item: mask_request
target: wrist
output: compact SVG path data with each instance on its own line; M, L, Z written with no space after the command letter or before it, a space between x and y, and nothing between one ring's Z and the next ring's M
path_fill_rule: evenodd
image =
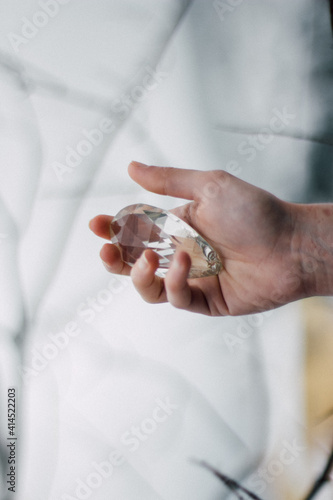
M303 296L306 297L322 295L333 295L333 204L292 204L295 217L295 227L293 239L293 249L297 252L300 283Z

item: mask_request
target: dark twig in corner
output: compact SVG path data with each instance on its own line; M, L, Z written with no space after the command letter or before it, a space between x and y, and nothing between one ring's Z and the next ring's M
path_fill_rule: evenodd
M204 461L192 460L197 464L207 469L211 472L225 484L225 486L237 496L238 500L245 500L249 499L256 500L263 500L252 492L231 478L220 472L206 462ZM324 485L331 480L330 474L332 473L333 469L333 449L327 461L325 468L323 472L316 481L308 495L305 498L305 500L313 500L317 495Z
M234 480L223 474L204 461L199 461L195 460L194 462L204 467L210 471L224 483L226 487L233 491L239 500L245 500L250 498L254 500L263 500L255 494L250 491ZM242 493L246 494L246 497L243 496Z
M325 484L331 480L330 475L333 469L333 449L328 459L327 463L323 472L316 481L313 487L310 492L306 497L305 500L311 500L316 496L319 491Z

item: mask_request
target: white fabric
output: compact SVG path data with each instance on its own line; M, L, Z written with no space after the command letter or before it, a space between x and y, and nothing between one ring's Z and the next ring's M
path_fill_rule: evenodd
M277 136L252 158L238 150L249 128L259 132L284 107L294 116L283 132L314 133L321 111L309 81L314 56L303 22L311 23L314 1L282 0L240 2L223 16L214 2L163 0L33 1L1 0L0 195L0 244L1 264L0 295L0 356L1 422L6 422L6 388L15 385L19 394L18 500L118 499L213 500L227 497L227 490L212 474L190 460L204 460L225 473L241 480L255 470L271 443L282 435L271 422L289 425L302 420L302 404L298 376L302 360L302 328L296 303L257 320L253 318L209 318L174 309L167 304L153 307L140 300L127 278L109 276L101 265L98 254L102 243L88 229L88 220L99 213L114 214L129 203L144 202L170 209L181 202L142 191L127 175L127 165L133 158L151 164L200 169L234 168L237 175L288 199L301 199L306 185L309 142ZM143 438L132 438L132 425L143 428ZM96 465L115 459L113 470ZM118 464L113 451L123 454L126 462ZM6 430L0 436L6 459ZM106 118L113 121L114 130L108 132ZM239 342L230 346L228 333Z

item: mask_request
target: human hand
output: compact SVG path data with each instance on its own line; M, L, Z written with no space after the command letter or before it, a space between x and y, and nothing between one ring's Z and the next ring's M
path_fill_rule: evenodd
M197 279L186 279L191 265L190 257L184 252L176 253L165 278L154 275L158 265L158 256L151 250L146 250L132 268L122 261L117 245L106 243L101 250L101 257L107 269L113 273L131 276L134 285L143 298L150 303L160 303L168 301L175 307L213 316L250 314L277 307L304 296L300 274L300 266L295 235L297 205L280 200L268 192L247 183L224 171L198 171L165 167L145 166L132 162L129 167L129 176L144 188L157 194L173 196L193 201L170 211L195 229L212 245L222 260L223 268L219 275ZM111 216L99 215L90 222L90 227L95 234L109 240Z

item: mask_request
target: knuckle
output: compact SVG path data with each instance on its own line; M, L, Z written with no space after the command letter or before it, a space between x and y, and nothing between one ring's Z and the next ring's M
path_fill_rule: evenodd
M147 278L144 278L139 275L137 275L134 273L133 277L132 275L132 280L135 287L138 289L139 293L144 293L151 288L152 283L151 281L147 281Z
M173 287L175 286L169 286L167 290L167 297L168 301L171 305L177 309L186 309L189 305L190 301L187 296L186 290L183 289L185 288L180 288L179 286Z
M219 170L214 172L214 180L215 184L219 187L220 192L225 189L231 178L229 173L223 170Z
M171 301L169 300L170 303L174 308L179 309L184 309L184 305L180 302L176 300L171 300Z
M155 297L147 296L146 296L143 294L141 294L142 299L147 303L150 304L155 304L156 302L156 301Z
M229 174L221 169L217 171L213 171L207 172L204 178L204 181L201 188L202 197L204 200L208 200L216 198L220 196L229 178Z
M168 278L168 273L165 279L168 297L169 299L169 296L172 301L177 301L178 297L182 294L185 285L177 282L177 281L169 277Z
M216 171L215 172L215 178L216 182L220 185L222 185L230 178L229 173L224 170L218 170Z
M203 188L203 196L210 199L214 198L218 196L220 192L220 187L217 183L213 181L206 182Z
M136 290L144 301L150 304L154 303L156 302L156 298L150 292L149 287L137 282L132 278L133 283Z
M147 288L146 281L146 280L141 274L140 270L138 269L134 266L131 271L130 275L133 283L135 287L139 292Z

